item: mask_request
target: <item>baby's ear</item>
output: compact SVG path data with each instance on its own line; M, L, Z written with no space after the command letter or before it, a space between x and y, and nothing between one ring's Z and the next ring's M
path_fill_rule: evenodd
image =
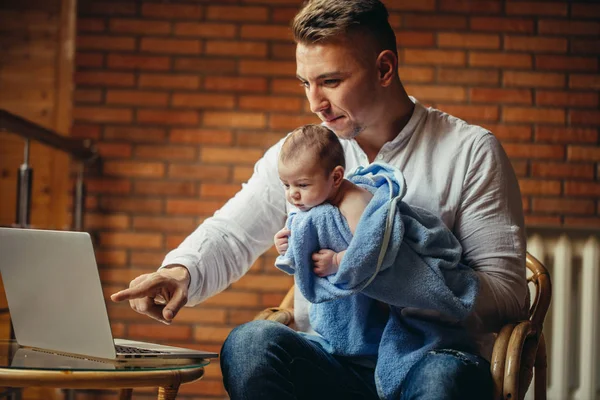
M336 187L340 185L342 183L344 176L345 171L343 167L341 166L336 166L332 172L333 180Z

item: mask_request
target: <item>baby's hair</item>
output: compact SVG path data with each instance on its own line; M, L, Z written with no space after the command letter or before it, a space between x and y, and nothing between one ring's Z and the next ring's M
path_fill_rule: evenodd
M340 166L345 167L345 158L343 149L339 140L335 134L329 129L321 125L307 124L296 129L287 137L282 146L279 158L282 163L295 160L301 152L310 151L317 157L317 161L324 167L326 175L331 173L335 167Z

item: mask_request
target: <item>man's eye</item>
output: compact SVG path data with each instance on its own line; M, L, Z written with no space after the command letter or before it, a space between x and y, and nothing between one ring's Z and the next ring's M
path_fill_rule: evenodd
M340 82L340 80L338 79L328 79L323 81L324 86L333 87L337 86Z
M309 83L304 81L301 81L300 83L300 87L301 86L305 88L309 88Z
M299 184L298 186L301 188L305 188L309 186L308 184Z

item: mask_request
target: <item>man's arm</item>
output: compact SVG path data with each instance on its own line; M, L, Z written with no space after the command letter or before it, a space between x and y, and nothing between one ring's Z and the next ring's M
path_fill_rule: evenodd
M480 282L480 290L470 322L477 324L480 331L496 331L507 322L525 317L526 303L525 255L526 249L521 196L517 180L509 160L496 138L489 133L475 143L472 152L473 156L465 180L460 208L457 213L454 231L463 248L463 261L477 272Z

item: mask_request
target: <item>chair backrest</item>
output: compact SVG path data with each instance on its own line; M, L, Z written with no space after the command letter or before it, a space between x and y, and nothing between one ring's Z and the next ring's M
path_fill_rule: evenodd
M548 271L542 263L529 253L527 253L526 262L526 266L532 275L528 277L528 283L535 285L535 296L529 310L529 314L532 325L538 334L541 334L543 326L543 322L547 313L551 299L552 290L550 277Z

